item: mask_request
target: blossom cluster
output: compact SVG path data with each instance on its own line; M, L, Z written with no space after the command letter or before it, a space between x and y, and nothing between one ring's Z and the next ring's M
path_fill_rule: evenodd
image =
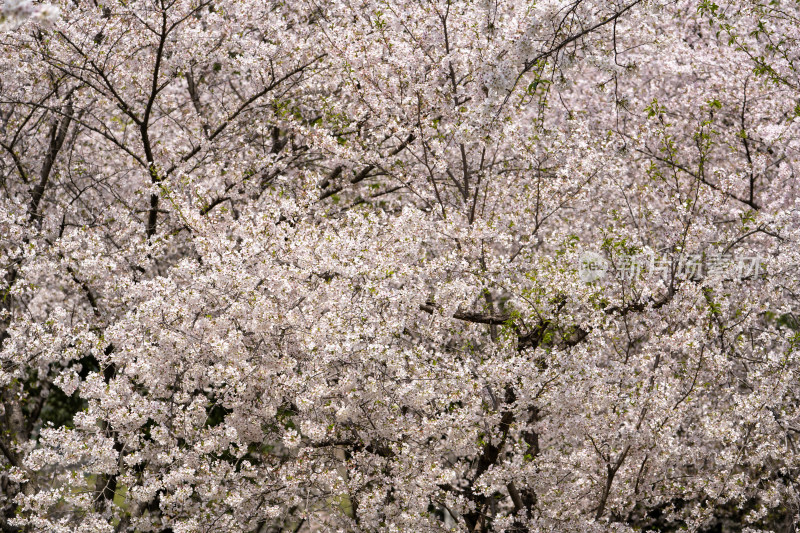
M789 531L800 523L800 136L800 4L792 0L330 0L193 0L55 1L5 0L0 38L0 502L0 531L77 533L146 532L488 532ZM655 257L647 273L633 259L656 249L662 258L704 258L682 269ZM590 265L634 274L599 277L583 269L590 249Z

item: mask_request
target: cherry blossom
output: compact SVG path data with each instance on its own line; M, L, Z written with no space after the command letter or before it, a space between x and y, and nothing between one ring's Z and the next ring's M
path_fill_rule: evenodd
M800 181L797 176L800 118L800 4L786 0L331 1L133 0L115 3L9 0L2 7L0 106L0 531L52 532L476 532L791 531L800 521L798 434L800 430Z

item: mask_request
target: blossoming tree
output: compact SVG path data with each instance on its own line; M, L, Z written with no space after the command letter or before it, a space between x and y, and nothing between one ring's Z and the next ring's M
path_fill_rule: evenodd
M48 6L5 0L0 38L0 291L0 530L53 532L506 531L789 531L799 520L800 332L800 131L800 4L790 0L340 0L168 0L60 1ZM600 268L587 274L587 256Z

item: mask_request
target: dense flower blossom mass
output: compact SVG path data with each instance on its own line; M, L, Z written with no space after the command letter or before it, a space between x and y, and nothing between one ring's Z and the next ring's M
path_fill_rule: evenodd
M800 519L800 3L792 0L247 0L5 0L0 12L0 532L476 532L793 531Z

